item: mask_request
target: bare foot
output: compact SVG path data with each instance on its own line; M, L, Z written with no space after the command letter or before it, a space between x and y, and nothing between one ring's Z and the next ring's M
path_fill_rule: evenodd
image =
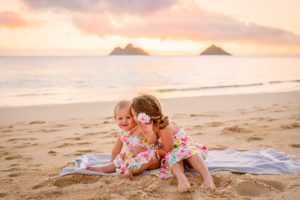
M177 180L178 182L178 190L180 193L187 192L191 190L191 186L187 178L185 177L183 177Z
M103 171L101 167L100 167L86 166L86 170L95 171L96 172L103 173Z
M133 178L133 176L132 172L128 169L127 169L122 176L124 178L134 179Z
M212 189L215 189L215 185L212 177L210 177L205 180L203 182L204 187L214 190Z

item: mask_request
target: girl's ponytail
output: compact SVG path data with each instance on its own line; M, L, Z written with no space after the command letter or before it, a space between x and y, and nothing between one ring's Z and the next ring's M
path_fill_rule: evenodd
M164 116L166 115L162 116L161 116L156 119L156 123L158 128L160 129L164 129L165 127L169 125L169 120L168 116Z

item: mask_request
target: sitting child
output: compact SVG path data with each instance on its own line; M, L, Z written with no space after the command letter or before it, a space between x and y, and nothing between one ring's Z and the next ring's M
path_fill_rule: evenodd
M133 174L137 174L147 169L151 169L159 167L159 161L157 157L156 158L157 152L155 149L155 145L157 141L157 135L153 132L145 133L142 129L141 125L137 125L132 116L131 111L131 102L127 101L120 101L115 107L114 112L114 116L117 123L120 129L121 129L114 146L111 157L111 163L104 166L87 166L86 169L103 173L107 173L116 172L122 174L128 178L132 178ZM122 148L124 143L128 146L128 152L121 153ZM142 123L146 123L143 120Z

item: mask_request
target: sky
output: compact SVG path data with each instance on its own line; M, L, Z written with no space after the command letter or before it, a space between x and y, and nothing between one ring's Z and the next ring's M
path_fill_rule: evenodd
M221 47L233 55L244 56L300 56L300 0L169 0L39 0L0 0L0 55L9 56L21 56L70 55L74 56L95 55L108 55L116 46L125 47L129 42L155 56L193 56L198 55L209 46L213 44Z

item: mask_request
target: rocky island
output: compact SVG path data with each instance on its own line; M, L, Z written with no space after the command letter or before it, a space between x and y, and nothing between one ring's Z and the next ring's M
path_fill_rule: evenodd
M212 45L209 47L200 54L201 55L232 55L221 48L214 45Z
M149 55L149 53L148 53L142 49L137 47L135 47L131 44L129 44L124 48L117 47L108 55Z

